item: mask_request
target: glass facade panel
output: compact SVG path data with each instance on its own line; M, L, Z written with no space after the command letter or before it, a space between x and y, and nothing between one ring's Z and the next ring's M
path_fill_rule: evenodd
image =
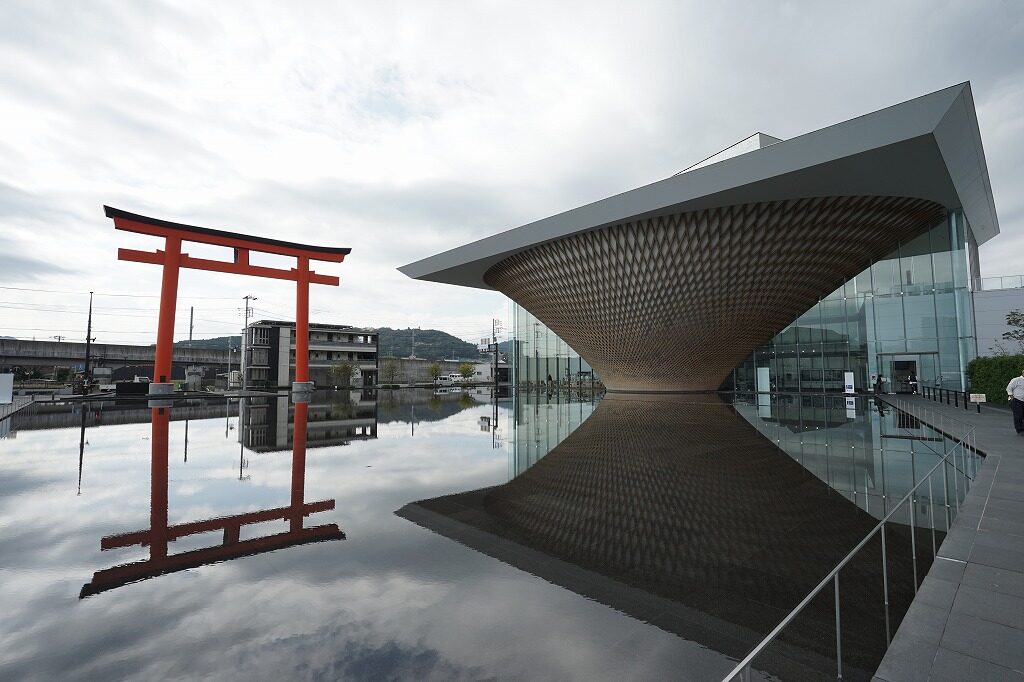
M879 376L883 377L882 390L889 393L910 390L912 374L923 384L963 389L966 384L964 373L967 363L977 355L969 283L973 237L961 211L952 211L945 221L899 245L895 250L844 283L752 355L735 370L732 386L739 390L754 390L757 368L769 368L772 390L785 391L831 392L843 390L843 372L853 371L857 391L872 391Z
M593 376L592 368L564 341L526 310L513 302L512 307L512 344L511 353L513 382L520 386L570 386L582 383L588 385L591 380L598 381L599 377Z

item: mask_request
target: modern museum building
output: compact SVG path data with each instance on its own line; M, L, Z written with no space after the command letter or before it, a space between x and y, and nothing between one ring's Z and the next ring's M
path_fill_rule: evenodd
M513 300L513 366L518 384L570 381L596 374L611 392L687 392L719 389L842 392L852 372L855 391L905 391L911 382L965 390L967 363L978 355L972 297L973 282L979 281L978 246L998 235L999 227L970 86L966 82L786 141L759 133L667 179L504 232L404 266L401 271L413 278L500 291Z

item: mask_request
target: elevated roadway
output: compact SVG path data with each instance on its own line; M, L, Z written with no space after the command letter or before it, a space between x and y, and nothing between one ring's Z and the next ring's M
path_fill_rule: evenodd
M0 339L0 371L14 367L76 367L84 364L86 350L84 342L43 341L8 339ZM128 366L152 365L154 361L155 346L93 343L90 350L91 362L94 367L107 367L116 369ZM178 366L194 365L207 367L222 366L226 367L228 362L228 349L207 349L174 347L173 352L173 363ZM237 358L231 358L236 365Z

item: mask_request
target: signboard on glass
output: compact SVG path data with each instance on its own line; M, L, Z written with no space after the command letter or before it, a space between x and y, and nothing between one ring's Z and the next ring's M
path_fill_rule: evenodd
M10 373L0 374L0 404L9 404L13 402L13 383L14 375Z

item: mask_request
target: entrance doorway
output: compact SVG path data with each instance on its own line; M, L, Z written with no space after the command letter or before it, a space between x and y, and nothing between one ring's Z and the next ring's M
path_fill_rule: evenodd
M922 353L878 354L878 366L885 379L883 391L887 393L904 394L920 393L920 386L925 385L935 385L937 370L937 352Z
M893 360L891 363L891 375L894 389L896 394L914 394L918 392L918 376L917 361L913 360Z

